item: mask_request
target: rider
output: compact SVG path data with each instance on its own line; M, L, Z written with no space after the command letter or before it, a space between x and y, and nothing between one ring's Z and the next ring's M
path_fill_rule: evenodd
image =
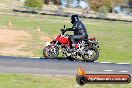
M79 15L72 15L71 18L71 23L73 24L72 28L66 28L65 30L61 30L64 32L69 31L74 31L74 35L70 35L70 38L72 43L72 47L75 47L76 42L75 41L81 40L85 40L86 39L87 40L88 39L88 35L86 29L84 25L80 20L78 16Z

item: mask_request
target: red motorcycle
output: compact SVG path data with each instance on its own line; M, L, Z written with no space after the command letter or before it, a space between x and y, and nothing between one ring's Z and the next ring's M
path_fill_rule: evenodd
M71 48L71 42L68 34L64 35L66 34L62 32L64 31L61 31L62 33L56 37L53 41L49 42L51 43L45 47L43 51L43 54L45 58L57 58L59 54L60 49L64 57L65 56L67 58L73 58L75 59L80 58L82 57L85 61L92 62L96 61L98 59L99 55L99 44L95 37L93 38L88 39L79 41L76 41L76 43L75 48ZM64 28L65 30L65 25Z

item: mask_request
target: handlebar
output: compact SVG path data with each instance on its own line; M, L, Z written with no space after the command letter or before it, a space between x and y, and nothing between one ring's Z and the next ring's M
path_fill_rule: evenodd
M66 28L64 24L64 29L61 29L62 35L63 33L63 36L66 31L65 30Z
M66 31L63 29L61 29L62 35L63 33L63 36Z

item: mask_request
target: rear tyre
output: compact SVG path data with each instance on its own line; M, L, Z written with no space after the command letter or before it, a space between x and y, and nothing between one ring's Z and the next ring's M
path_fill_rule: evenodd
M85 48L85 53L82 57L85 61L89 62L93 62L97 60L99 56L99 52L97 48L92 46L89 47L88 46L86 50ZM90 53L90 52L92 52L91 56Z
M52 59L57 58L57 57L59 54L59 48L57 47L46 46L43 51L43 54L45 58L51 58Z

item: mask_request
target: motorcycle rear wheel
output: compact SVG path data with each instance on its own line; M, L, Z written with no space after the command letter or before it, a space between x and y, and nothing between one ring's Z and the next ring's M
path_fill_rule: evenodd
M85 53L82 57L85 61L89 62L93 62L97 60L99 56L99 52L97 48L93 46L90 46L89 48L88 46L86 50L90 50L94 52L95 54L95 56L91 57L93 58L90 58L88 53ZM87 52L89 51L84 51Z
M46 46L43 51L43 54L45 58L49 58L53 59L57 58L57 57L59 54L59 48L58 47L54 47L52 48L51 46ZM53 49L54 51L51 50Z

